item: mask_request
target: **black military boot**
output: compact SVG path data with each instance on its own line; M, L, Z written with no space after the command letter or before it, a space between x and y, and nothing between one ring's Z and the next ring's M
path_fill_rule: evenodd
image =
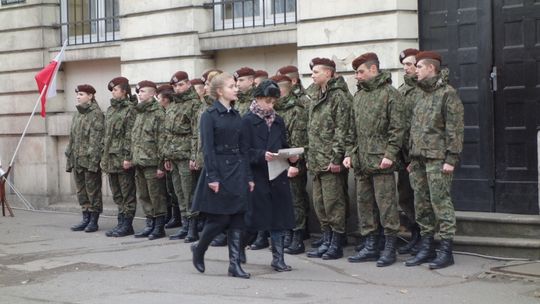
M174 206L174 204L171 208L171 216L170 220L166 223L165 228L168 229L173 228L177 228L181 226L182 224L180 214L179 206Z
M172 204L171 206L167 206L166 208L167 212L166 214L165 223L168 223L172 217Z
M244 272L241 266L240 259L240 251L242 231L241 230L229 229L227 235L228 240L229 258L230 262L228 270L228 275L234 277L249 279L251 274Z
M204 256L210 244L217 234L218 235L221 231L222 227L214 223L207 223L201 234L199 241L192 243L191 248L192 254L193 252L192 258L193 264L197 271L202 273L205 271Z
M82 220L79 224L73 225L70 229L73 231L82 231L86 228L90 221L90 212L88 211L82 211Z
M281 272L286 271L290 271L293 269L285 263L284 258L284 235L280 233L271 233L271 240L272 254L273 258L271 263L271 267L276 271Z
M332 232L329 230L323 232L323 241L321 245L319 247L307 252L307 257L316 258L321 258L323 255L329 249L331 240Z
M97 231L99 228L98 224L99 216L100 215L99 212L91 212L90 215L90 221L84 230L85 232L89 232L88 233Z
M134 235L135 238L139 238L148 237L152 231L154 227L154 218L152 217L147 217L146 221L146 225L145 228L141 231L135 234Z
M303 253L305 252L305 248L303 238L304 234L304 230L300 229L293 232L292 242L291 242L290 246L284 249L284 252L288 254L294 255L298 254Z
M181 217L181 221L182 225L180 229L174 234L169 237L170 240L176 240L183 239L187 236L189 228L189 223L186 217Z
M436 253L434 245L434 240L433 235L426 235L421 237L420 245L420 249L418 253L413 257L409 259L405 262L405 266L417 266L431 261L436 257Z
M322 234L321 237L319 239L315 240L312 242L311 243L311 247L313 248L317 248L321 246L323 244L324 240L324 236Z
M288 248L291 244L292 243L293 231L291 230L285 230L284 235L284 248Z
M439 251L436 258L429 264L429 269L439 269L447 267L454 264L453 251L453 239L442 239L440 243Z
M362 237L357 238L356 246L354 247L354 251L357 252L361 251L364 248L365 244L366 238L362 236Z
M409 242L403 246L399 247L397 251L398 251L399 254L404 254L411 253L412 250L419 241L420 239L420 229L418 225L419 224L413 223L415 224L410 225L409 229L411 233L411 238Z
M327 251L322 255L322 259L325 260L331 260L338 259L343 257L343 253L342 242L343 234L335 232L332 232L332 237L330 245Z
M378 232L373 232L367 236L365 241L364 246L359 252L352 256L348 257L348 261L352 263L372 261L376 261L379 257L378 236Z
M122 213L119 213L117 217L117 222L118 220L117 226L116 226L110 230L109 230L104 234L108 237L110 237L114 236L114 234L123 224L123 219L124 217Z
M258 250L262 249L267 248L270 246L268 240L268 233L265 231L258 231L257 237L253 244L250 246L251 250Z
M385 246L384 251L383 249L382 253L376 263L377 267L385 267L393 264L396 260L396 251L395 244L396 246L397 237L394 235L386 235Z
M188 233L184 240L185 243L191 243L197 241L199 238L198 228L197 223L197 219L196 217L192 217L189 221L189 226Z
M227 246L227 236L225 233L221 233L217 235L211 243L210 246L215 247L222 247Z
M133 216L124 215L123 218L122 226L117 229L113 234L114 237L123 237L127 236L132 235L134 234L134 230L132 224L133 220Z
M152 232L148 235L148 239L151 240L162 238L166 236L165 229L164 227L166 223L165 220L166 215L161 215L163 216L159 216L154 219L155 223Z

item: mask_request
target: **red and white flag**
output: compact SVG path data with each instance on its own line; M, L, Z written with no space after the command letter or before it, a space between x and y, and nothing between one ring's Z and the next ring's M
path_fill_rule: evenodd
M64 57L65 49L67 45L67 39L64 43L60 52L51 62L38 73L35 77L41 97L41 116L45 118L46 112L45 105L47 99L56 96L56 78L58 70Z

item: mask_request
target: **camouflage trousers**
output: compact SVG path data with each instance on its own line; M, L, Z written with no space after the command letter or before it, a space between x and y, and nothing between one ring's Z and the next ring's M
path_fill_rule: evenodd
M416 223L415 217L414 196L414 192L411 186L408 170L404 169L400 169L398 172L398 181L397 185L398 195L398 204L401 210L407 218L410 224Z
M166 172L166 205L167 207L178 206L178 200L174 191L174 187L173 185L171 172Z
M414 200L416 215L416 221L419 225L421 229L421 235L433 235L438 225L441 239L453 239L456 229L456 222L454 208L450 195L453 174L447 174L442 172L444 160L429 159L423 158L413 158L411 165L411 169L410 178L412 187L414 190Z
M189 160L180 160L176 161L172 161L172 171L170 172L174 189L178 202L181 214L189 219L193 216L191 212L193 194L194 186L194 179L191 171L189 168Z
M118 210L118 214L123 214L129 217L134 217L136 210L136 197L135 174L135 169L129 169L129 170L117 173L109 173L108 176L109 185L113 198L113 200L117 206Z
M322 231L326 231L331 230L338 233L345 233L345 217L346 213L345 206L346 206L344 193L343 178L342 174L335 174L328 172L316 172L313 177L313 203L316 214L319 220Z
M166 185L165 178L157 178L156 173L158 168L153 166L149 167L136 166L135 176L137 191L137 198L141 205L146 216L154 218L160 216L165 215L167 211L166 208Z
M378 231L380 224L384 229L384 235L396 235L399 229L400 222L397 207L396 186L394 173L366 175L356 175L357 201L357 211L362 235L365 236Z
M304 164L303 168L300 164L299 166L300 174L293 178L289 178L290 184L292 197L295 217L295 225L294 230L306 230L307 217L309 213L309 196L306 189L307 185L307 173Z
M346 214L346 216L345 214L346 223L350 215L350 206L349 187L349 183L348 185L349 179L349 170L343 167L342 168L341 167L342 171L340 174L341 175L343 179L343 184L342 182L343 188L344 197Z
M92 172L85 168L80 168L80 167L73 170L73 174L76 186L77 198L83 212L84 211L97 212L101 213L103 209L102 192L102 174L100 169L98 172Z

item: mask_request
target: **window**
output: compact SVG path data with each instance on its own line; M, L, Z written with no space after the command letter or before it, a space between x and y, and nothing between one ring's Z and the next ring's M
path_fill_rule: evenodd
M27 1L23 0L1 0L1 4L4 5L17 4L24 3Z
M214 30L219 30L271 25L291 23L296 23L297 18L296 13L296 0L216 0L212 3L214 15Z
M68 44L85 44L119 40L119 12L118 4L119 0L61 0L61 11L62 41L69 39Z

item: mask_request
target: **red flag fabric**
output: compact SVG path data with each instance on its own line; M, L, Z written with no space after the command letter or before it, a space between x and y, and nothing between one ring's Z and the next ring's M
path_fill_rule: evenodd
M35 76L35 78L41 97L41 116L45 117L46 113L46 109L45 107L47 99L56 96L56 76L59 68L63 59L64 54L67 43L67 39L63 45L61 50L53 60L43 69Z

